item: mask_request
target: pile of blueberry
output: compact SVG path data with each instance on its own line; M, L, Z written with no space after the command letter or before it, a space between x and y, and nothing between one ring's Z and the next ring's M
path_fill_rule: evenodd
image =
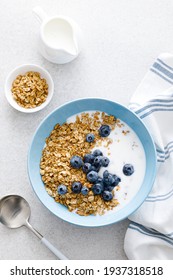
M86 154L83 159L79 156L75 155L70 160L70 164L73 168L78 169L82 169L86 175L87 179L92 185L91 189L94 195L101 195L104 201L109 201L113 199L113 195L112 190L122 181L117 175L109 173L108 170L104 170L103 177L99 177L98 173L101 167L107 167L110 161L109 158L105 157L102 152L98 148L92 152L94 153ZM89 191L89 188L85 186L82 186L81 182L73 182L71 189L73 193L87 195ZM111 130L108 125L102 125L99 129L99 133L101 137L106 137L110 134ZM123 168L123 172L127 177L133 174L134 170L133 166L130 164L126 164ZM58 185L58 194L63 195L67 192L67 187L64 185ZM95 140L95 135L91 133L86 135L86 141L90 143Z
M107 167L109 164L109 159L103 155L102 150L101 152L98 148L92 152L94 153L86 154L83 159L81 157L77 156L73 156L70 161L71 166L76 169L78 169L82 168L83 172L86 173L87 180L91 183L93 184L91 189L95 195L102 195L102 197L105 201L109 201L113 198L112 189L113 191L114 187L118 185L121 180L118 176L112 174L105 170L103 174L103 178L101 178L98 174L99 171L101 167ZM74 182L72 185L72 191L75 193L80 193L80 192L84 195L88 194L89 190L86 186L81 187L83 185L79 182Z

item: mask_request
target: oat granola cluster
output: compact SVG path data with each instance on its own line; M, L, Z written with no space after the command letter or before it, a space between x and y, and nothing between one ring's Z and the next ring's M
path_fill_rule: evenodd
M23 75L18 75L14 81L13 81L11 90L12 92L13 97L18 104L19 105L27 109L30 108L34 108L41 105L44 101L45 102L48 95L48 85L45 79L40 77L40 73L31 71L30 71Z
M104 141L104 146L109 150L109 146L113 141L108 137L103 139L99 134L99 127L103 124L109 125L113 130L120 121L113 116L106 115L105 113L96 112L91 115L88 113L83 113L77 116L75 122L71 123L57 124L52 131L50 135L46 140L46 145L42 152L42 155L40 163L40 173L46 189L49 195L53 197L57 203L61 203L67 207L69 211L74 211L78 214L84 216L95 214L103 215L106 210L110 210L118 205L118 201L114 198L109 201L104 201L100 195L94 195L92 189L92 183L88 182L86 174L80 169L73 168L70 164L70 159L76 155L82 158L87 154L91 153L92 149L101 145L102 141ZM71 187L73 182L77 182L80 181L82 185L88 187L89 191L87 195L83 195L80 193L73 193ZM57 187L62 184L66 186L68 191L63 195L58 194ZM93 142L86 142L86 134L94 133L95 138Z

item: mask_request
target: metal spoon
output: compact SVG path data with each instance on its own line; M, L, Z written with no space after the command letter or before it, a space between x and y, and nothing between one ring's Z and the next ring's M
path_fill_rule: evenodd
M67 258L46 239L36 230L30 225L29 220L31 212L30 207L28 203L23 197L16 195L10 195L3 197L0 201L0 222L9 228L18 228L24 226L25 226L31 230L51 252L53 252L59 259L63 260L67 260Z

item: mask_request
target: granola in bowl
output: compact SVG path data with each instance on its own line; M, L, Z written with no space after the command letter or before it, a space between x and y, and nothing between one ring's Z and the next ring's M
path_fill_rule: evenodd
M96 215L102 215L112 210L120 209L123 205L131 199L133 194L137 192L137 188L143 180L144 174L138 166L140 161L144 162L145 155L139 140L132 130L123 122L112 115L97 111L91 112L84 112L71 117L63 125L57 124L46 139L44 150L43 148L40 164L40 173L47 192L56 202L66 206L70 212L74 212L81 216ZM140 155L136 162L133 158L136 153L137 148ZM134 189L134 181L137 179L136 187ZM135 173L134 166L131 162L135 162ZM124 147L126 151L123 151Z

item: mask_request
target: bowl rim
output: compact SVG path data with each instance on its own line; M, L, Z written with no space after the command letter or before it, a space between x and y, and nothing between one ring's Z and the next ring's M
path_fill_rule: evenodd
M83 227L99 227L111 225L126 219L127 218L137 210L142 204L148 195L152 188L155 180L157 168L157 158L155 145L152 137L143 121L138 117L138 115L128 108L120 103L110 99L94 97L83 97L85 98L80 98L69 101L57 107L51 112L42 120L37 128L34 133L29 147L27 158L27 166L28 176L33 190L36 195L42 204L53 214L64 221L69 223L75 225ZM147 191L143 190L144 193L145 191L145 196L138 202L137 206L132 207L133 209L129 214L129 212L118 220L113 220L109 221L108 219L105 223L106 218L104 221L95 224L91 223L86 223L86 225L83 221L77 222L76 223L76 219L72 221L69 217L68 219L61 216L56 213L50 209L50 206L46 205L42 200L42 199L37 192L35 187L33 186L30 174L30 155L33 143L37 133L40 129L46 120L53 116L56 111L64 107L77 102L84 101L86 100L97 101L97 100L109 102L121 107L128 111L131 114L136 118L138 119L138 120L146 131L150 139L150 142L152 146L153 158L154 165L152 169L152 174L153 174L150 182L150 186ZM119 213L129 205L130 206L137 195L139 193L137 193L128 204L117 212L116 213L120 212ZM87 217L93 216L92 215L88 216L84 216L87 221ZM70 215L72 213L67 210ZM78 218L82 218L78 214ZM143 184L142 182L141 187ZM53 199L52 196L51 199ZM48 196L47 192L46 193Z
M26 113L32 113L37 112L41 110L47 106L50 102L53 96L54 92L54 83L52 78L50 74L46 69L39 65L30 63L26 63L15 67L9 72L5 80L4 90L5 92L5 96L9 104L15 109L21 112ZM49 83L50 90L48 93L48 95L44 103L41 104L41 105L34 108L29 108L27 109L17 104L17 102L13 99L11 91L9 89L9 85L11 84L10 80L15 73L21 69L21 71L26 68L26 70L22 72L32 71L31 70L27 70L27 67L32 68L32 67L36 69L33 69L33 71L38 71L42 77L42 74L44 74L47 82ZM16 73L16 77L18 75L20 75Z

